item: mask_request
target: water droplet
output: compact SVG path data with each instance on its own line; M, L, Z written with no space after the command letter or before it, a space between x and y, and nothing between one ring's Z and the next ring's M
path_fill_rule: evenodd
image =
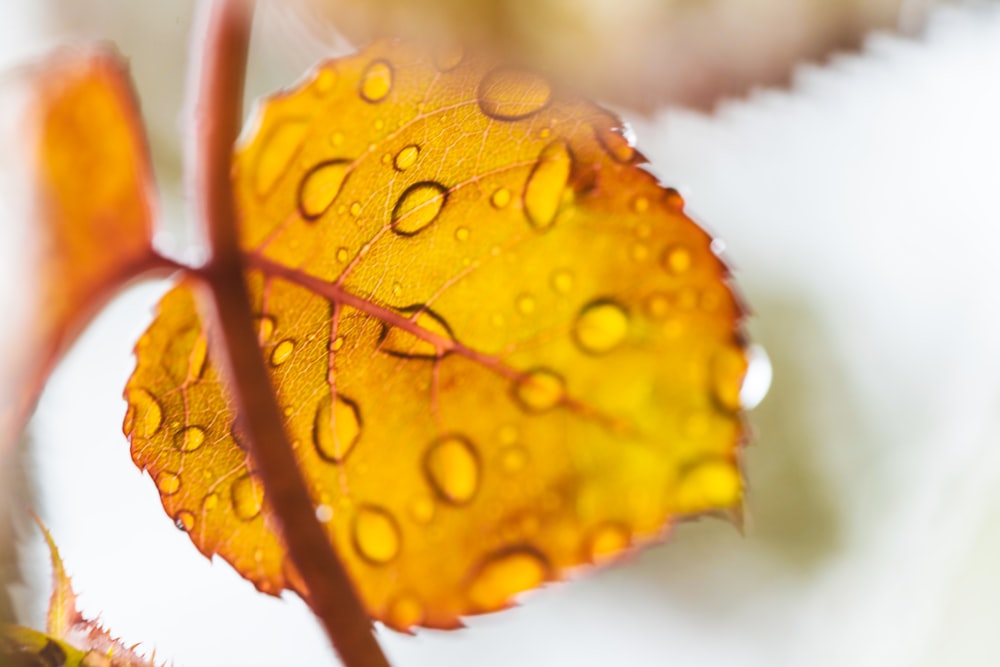
M328 67L317 70L312 86L312 91L316 96L321 97L329 93L333 88L337 80L337 72Z
M195 524L195 518L193 513L187 510L180 510L174 517L174 525L180 530L187 532L191 532Z
M424 468L431 486L443 500L458 505L468 503L476 493L479 482L479 464L478 455L472 445L466 438L456 435L449 435L438 440L430 447L424 459Z
M565 384L563 379L555 373L546 369L539 369L530 372L515 385L515 395L524 408L534 412L541 412L553 408L565 398Z
M331 348L334 352L339 351L343 347L345 340L344 336L337 336L334 340Z
M773 370L769 357L764 347L754 343L748 348L749 363L739 395L740 404L744 410L752 410L764 399L771 385Z
M331 145L335 146L339 146L343 143L344 139L344 135L339 132L334 132L330 137L330 141Z
M695 513L734 507L740 503L742 495L742 481L738 471L732 463L717 458L699 464L688 471L679 482L676 495L677 511L684 513Z
M642 243L637 243L632 246L631 255L633 260L639 262L643 261L649 257L649 247Z
M397 297L401 295L402 290L402 286L400 282L395 281L392 286L392 292L393 296Z
M528 455L526 450L522 447L518 445L511 445L501 450L500 455L501 468L507 473L511 474L519 472L526 467L528 460Z
M313 428L313 439L319 455L326 460L338 464L344 461L357 443L360 436L362 424L359 409L356 403L337 394L334 398L328 393L317 402Z
M359 509L355 517L353 528L354 545L361 556L375 564L385 564L394 559L400 550L400 534L396 521L387 510L369 505Z
M192 452L203 446L206 437L205 432L200 426L190 426L178 432L175 440L177 448L183 452Z
M255 327L258 334L258 343L263 344L269 341L273 335L275 326L274 319L268 316L260 316L255 319Z
M508 424L500 428L498 432L498 438L501 444L506 445L512 445L518 442L520 436L518 427L512 424Z
M552 225L557 215L570 174L572 161L566 144L560 140L545 146L533 168L525 187L524 200L524 209L529 221L535 228L544 229Z
M360 93L363 99L371 103L377 103L384 99L389 93L393 84L393 71L391 66L386 60L376 60L369 65L362 77Z
M666 201L667 206L677 211L682 211L685 205L685 202L683 198L677 190L672 188L667 188L664 200Z
M300 150L308 130L308 124L304 121L284 121L272 129L256 152L256 163L254 169L254 185L256 193L262 197L268 195L283 175L288 172L288 167Z
M315 515L318 521L323 523L327 523L331 521L334 513L332 507L327 504L320 504L316 506Z
M637 195L632 201L632 208L634 212L641 214L648 211L650 203L648 198L642 195Z
M350 172L352 162L342 159L338 159L319 163L311 168L302 179L298 191L298 206L300 214L304 219L311 221L318 219L327 211L340 193Z
M519 295L516 301L516 307L521 314L526 316L535 312L537 305L535 298L529 294Z
M614 522L609 522L597 526L588 539L588 555L591 560L598 563L606 561L625 550L630 545L630 538L628 530L621 524Z
M336 257L337 261L343 263L347 261L349 256L349 250L345 247L339 247L336 253Z
M424 181L412 185L404 191L395 205L391 219L391 225L394 232L403 236L412 236L423 230L437 219L446 202L448 193L447 188L439 183L430 181Z
M620 130L622 129L604 123L594 126L595 136L611 158L619 163L628 164L634 161L636 157L636 151L630 139Z
M609 352L624 341L628 332L629 324L628 315L622 307L613 301L605 300L598 300L590 303L583 308L578 316L574 326L574 334L576 342L584 351L594 354L601 354Z
M385 125L384 120L380 119L376 119L373 124L374 130L379 131L383 129Z
M179 475L175 473L167 471L163 471L158 474L155 481L157 487L162 496L167 496L172 495L178 492L181 486L181 479Z
M525 118L543 109L550 101L552 93L551 85L546 79L534 73L514 68L502 67L491 71L482 81L478 90L479 105L484 114L494 119L510 121Z
M560 270L553 273L551 281L552 287L557 293L564 294L569 293L572 289L574 281L572 273L567 270Z
M285 363L291 356L295 347L294 341L290 339L285 339L277 344L272 351L271 358L271 363L275 366L279 366Z
M241 520L248 521L253 519L260 514L262 508L264 495L263 486L257 478L250 475L244 475L232 483L231 492L231 499L234 512Z
M218 494L213 492L206 495L202 503L202 508L204 512L213 512L219 505L220 499Z
M422 524L427 524L432 520L435 512L435 506L433 500L426 496L421 496L412 503L410 509L411 515L416 522Z
M661 264L665 270L674 275L680 275L686 272L691 268L693 261L692 255L686 247L678 245L674 245L665 249L661 257Z
M149 438L156 434L162 425L163 419L163 413L161 405L152 394L143 388L128 389L127 398L129 405L123 428L126 433L138 438Z
M464 227L458 227L455 232L455 237L457 241L462 242L467 241L470 234L468 228Z
M399 171L405 171L413 166L416 162L419 156L420 147L416 145L408 145L399 151L396 155L394 161L395 168Z
M501 187L493 192L490 199L491 205L498 209L503 209L511 202L511 191L504 187Z
M360 216L362 211L362 207L360 202L353 202L350 206L349 211L351 215L356 218Z
M661 292L654 292L648 296L645 302L646 311L651 318L657 320L661 320L668 314L670 307L669 297L665 294Z
M469 599L476 611L481 612L498 610L510 605L515 594L535 588L545 581L549 575L549 566L543 556L535 551L525 548L519 548L514 550L506 550L489 557L477 570L468 588Z
M419 599L411 594L402 594L393 599L389 606L386 620L386 624L398 631L407 632L414 626L420 624L424 617L424 608Z

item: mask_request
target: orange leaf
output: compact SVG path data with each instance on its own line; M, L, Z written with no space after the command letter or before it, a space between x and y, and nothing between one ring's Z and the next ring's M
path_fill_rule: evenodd
M20 430L53 363L113 291L151 265L151 174L137 107L124 61L107 47L85 51L64 51L34 70L32 98L26 113L27 128L22 129L34 189L29 218L34 218L25 240L20 287L24 292L23 322L9 323L15 338L5 348L0 387L0 448Z
M254 135L237 153L234 177L247 273L260 339L316 510L372 615L395 628L457 626L461 616L504 609L518 593L662 537L672 520L711 511L739 511L742 487L737 458L744 433L738 396L746 366L740 308L708 235L682 213L682 200L637 166L642 160L609 112L561 93L540 77L454 54L429 62L416 47L380 42L359 55L323 64L303 86L265 104ZM303 590L275 534L268 504L242 445L241 429L212 363L188 284L165 295L155 321L136 346L137 367L125 390L130 404L124 430L131 437L133 458L156 480L165 509L205 554L220 554L263 591Z

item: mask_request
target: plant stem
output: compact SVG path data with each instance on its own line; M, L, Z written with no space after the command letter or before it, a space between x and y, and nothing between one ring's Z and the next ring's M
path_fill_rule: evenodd
M241 122L242 96L253 7L252 0L202 0L201 30L192 41L193 145L189 155L189 188L209 241L210 259L201 273L207 287L202 302L214 356L220 360L250 443L250 450L289 555L308 588L307 601L325 629L337 653L347 667L388 667L387 661L373 635L369 619L316 514L282 423L282 417L258 343L243 274L230 176L233 148Z

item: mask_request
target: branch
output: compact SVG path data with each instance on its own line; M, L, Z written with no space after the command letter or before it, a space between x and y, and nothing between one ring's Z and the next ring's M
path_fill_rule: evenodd
M250 442L250 450L285 545L308 590L307 601L323 625L337 653L347 667L389 667L372 633L371 625L344 568L319 522L283 427L282 416L255 336L239 247L230 175L233 148L241 122L242 95L253 6L252 0L203 0L201 7L201 31L195 33L192 47L190 99L194 100L193 140L188 163L189 188L209 241L210 259L201 273L205 286L202 302L214 356L220 360Z

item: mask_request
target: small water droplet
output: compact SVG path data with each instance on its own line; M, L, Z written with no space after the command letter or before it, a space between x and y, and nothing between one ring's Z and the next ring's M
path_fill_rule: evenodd
M764 347L757 344L752 344L747 351L749 363L740 392L739 399L743 410L752 410L764 399L770 387L772 381L773 371L769 357Z
M490 72L482 81L478 90L478 98L480 109L488 116L495 119L509 121L521 119L536 113L550 103L552 92L551 86L547 80L537 74L515 68L501 67Z
M397 281L392 284L392 292L393 296L397 297L401 295L402 290L402 286L400 282Z
M351 162L343 159L338 159L319 163L311 168L301 180L298 191L298 206L300 214L305 220L314 221L323 215L330 207L339 195L350 172Z
M512 424L507 424L499 429L498 434L498 438L501 444L506 445L512 445L518 442L520 435L518 427Z
M648 315L655 320L660 320L666 317L670 308L670 302L669 298L665 293L659 292L654 292L647 297L645 301L645 308Z
M274 332L275 324L274 319L269 316L260 316L255 319L255 326L258 336L258 343L263 344L269 342Z
M561 294L567 294L572 290L574 282L573 276L571 272L567 270L560 270L553 273L551 281L553 290Z
M362 211L362 207L360 202L353 202L350 206L349 211L351 215L356 218L360 216Z
M455 232L455 236L456 240L460 242L464 242L468 240L470 235L468 228L464 227L458 227Z
M574 326L574 336L577 343L584 351L594 354L603 354L610 351L622 343L627 336L629 325L628 315L620 305L612 301L606 300L599 300L588 303L580 312Z
M218 493L213 492L206 495L202 503L202 508L204 512L213 512L219 505L220 499Z
M419 599L413 595L407 594L400 594L390 603L386 620L386 624L398 631L407 632L414 626L420 624L424 617L424 608Z
M510 605L514 596L521 592L535 588L545 581L549 575L549 565L542 555L533 550L525 548L502 551L486 559L475 573L468 588L468 595L474 609L479 612L498 610Z
M641 214L647 212L649 209L650 203L648 198L642 195L637 195L632 201L632 210L636 213Z
M337 80L337 72L328 67L324 67L316 72L312 86L312 91L316 96L321 97L329 93L333 88Z
M345 340L344 336L337 336L334 340L331 348L334 352L339 351L343 347Z
M244 475L233 482L231 489L231 500L234 512L239 519L246 521L252 520L261 513L263 502L264 492L262 484L256 477L249 475Z
M413 501L410 507L410 512L415 522L422 524L428 524L433 518L435 511L435 506L433 500L426 496L422 496Z
M650 253L648 246L642 243L637 243L632 246L631 253L632 258L634 261L641 262L647 259Z
M286 120L271 130L256 153L256 163L254 167L254 187L258 196L263 197L269 194L284 174L289 172L288 167L298 154L307 133L309 126L306 122Z
M526 450L522 447L518 445L511 445L501 450L500 455L501 468L507 473L511 474L519 472L526 467L528 460L528 455Z
M497 188L491 196L490 201L492 206L498 209L503 209L509 204L512 198L510 190L504 187Z
M523 315L527 316L535 312L537 305L535 298L529 294L522 294L516 298L516 306L518 311Z
M565 383L561 376L547 369L537 369L529 373L515 385L515 394L522 406L533 412L541 412L553 408L565 398Z
M680 275L686 272L691 268L693 261L690 251L684 246L678 245L674 245L665 249L661 257L661 265L667 272L673 275Z
M530 223L537 229L546 229L553 224L563 200L563 194L570 176L572 161L566 144L561 141L555 141L544 148L532 170L525 187L524 198L524 209Z
M464 436L450 435L441 438L431 445L424 458L424 469L431 486L442 499L453 504L459 505L468 503L476 493L479 483L479 458L473 446Z
M399 171L405 171L413 166L416 162L419 156L420 148L416 145L408 145L399 151L396 155L394 161L395 168Z
M596 527L588 539L588 556L593 562L598 563L606 561L619 554L629 546L630 538L628 530L622 525L616 522L607 522Z
M126 433L138 438L150 438L158 432L163 422L163 411L161 405L153 395L145 389L134 388L127 391L127 398L129 406L123 428Z
M359 554L367 560L375 564L384 564L393 560L399 552L401 539L396 521L387 510L369 505L360 508L356 514L353 526L354 545Z
M618 128L603 123L594 127L595 135L600 143L611 158L619 163L628 164L634 161L636 157L636 150L627 136Z
M316 408L313 427L313 440L320 456L326 460L338 464L344 461L357 443L361 433L361 419L358 406L352 401L337 394L334 398L328 393L319 400Z
M295 347L294 341L290 339L285 339L277 344L272 351L271 358L270 358L272 365L279 366L285 363L291 356Z
M294 413L294 409L291 405L284 407L283 412L284 416L289 417Z
M167 471L162 471L156 477L156 485L161 495L166 496L172 495L178 492L181 486L181 479L179 475L175 473Z
M684 287L676 295L675 300L675 304L679 310L693 310L697 305L699 300L697 291L693 288L689 287Z
M331 521L334 515L333 508L327 504L320 504L316 506L315 515L318 521L323 523L327 523Z
M198 426L190 426L178 432L175 441L177 448L183 452L192 452L203 446L206 436L204 429Z
M436 220L446 203L448 191L446 187L437 182L423 181L412 185L405 190L395 205L391 218L391 225L394 232L403 236L412 236L423 230Z
M343 263L347 261L349 256L349 250L345 247L339 247L336 253L336 258L339 262Z
M187 510L180 510L174 517L174 525L180 530L190 533L195 524L195 517L193 513Z
M362 77L360 93L362 98L371 103L381 102L389 93L393 84L393 71L391 66L386 60L376 60L369 65Z

